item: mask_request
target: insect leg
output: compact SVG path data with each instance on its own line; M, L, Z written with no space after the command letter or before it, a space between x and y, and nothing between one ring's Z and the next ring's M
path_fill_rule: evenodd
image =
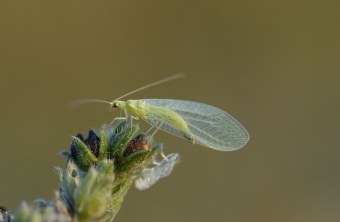
M162 122L153 133L150 137L151 139L153 137L163 124ZM152 126L151 129L153 128ZM148 131L149 131L149 130L148 129Z
M127 117L117 117L113 119L108 125L109 128L116 120L127 120Z
M151 128L146 131L148 132L145 132L145 133L147 136L154 127L153 125L152 127L149 127Z
M131 115L127 116L129 117L124 117L129 120L130 124L131 128L133 124L133 120L139 120L139 118Z

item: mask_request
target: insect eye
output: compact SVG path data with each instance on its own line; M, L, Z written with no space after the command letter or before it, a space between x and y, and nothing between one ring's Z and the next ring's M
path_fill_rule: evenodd
M118 107L118 104L117 103L113 103L112 108L114 108L114 109Z

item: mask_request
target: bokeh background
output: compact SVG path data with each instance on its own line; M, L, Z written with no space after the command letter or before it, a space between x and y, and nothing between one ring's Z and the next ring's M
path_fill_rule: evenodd
M105 104L90 104L71 110L68 103L79 98L98 98L110 100L143 85L176 73L186 73L186 78L164 84L133 95L127 98L172 98L198 101L222 108L242 122L250 132L251 139L245 148L235 152L219 152L192 145L176 137L163 133L156 134L156 141L165 143L165 153L180 152L182 161L170 176L143 193L131 188L116 221L235 221L292 221L340 221L340 129L340 18L338 1L252 1L148 0L140 1L124 0L102 1L17 1L1 0L0 5L0 96L1 100L0 121L0 202L14 211L23 199L30 202L37 198L51 199L58 186L58 177L53 171L53 166L64 166L64 159L55 154L70 145L71 135L91 129L96 129L120 113L108 113Z

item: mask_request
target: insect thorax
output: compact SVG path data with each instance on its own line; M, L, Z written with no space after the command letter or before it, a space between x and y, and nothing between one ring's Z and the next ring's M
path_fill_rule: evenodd
M126 106L127 112L134 116L138 117L138 116L142 117L142 118L146 116L145 107L145 101L139 100L127 100L126 102Z

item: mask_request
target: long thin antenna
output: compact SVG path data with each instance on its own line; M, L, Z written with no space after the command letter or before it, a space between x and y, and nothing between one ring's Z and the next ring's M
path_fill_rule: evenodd
M184 74L180 73L179 73L163 79L146 85L130 92L121 96L118 98L113 101L115 101L120 99L137 92L151 87L154 86L170 81L176 79L180 78L184 78L185 76Z
M110 104L110 110L111 110L114 103L116 101L127 96L137 92L163 83L176 79L185 77L185 75L180 73L179 73L163 79L146 85L130 92L110 102L104 100L98 99L79 99L72 102L71 102L70 106L73 108L75 108L75 107L83 104L96 102L97 103L103 103Z
M112 107L112 102L104 101L106 100L96 99L77 99L79 100L72 101L70 104L71 108L74 108L80 105L88 103L94 103L92 102L99 103L97 102L102 103L110 104Z

